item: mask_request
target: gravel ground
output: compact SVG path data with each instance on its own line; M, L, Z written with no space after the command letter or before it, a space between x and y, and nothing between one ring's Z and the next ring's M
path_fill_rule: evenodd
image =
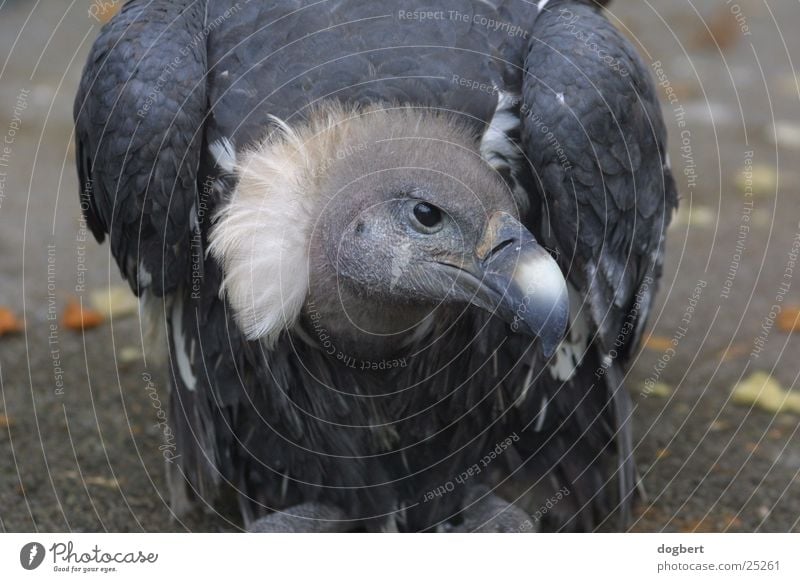
M800 4L783 0L616 0L612 11L659 77L683 207L671 230L667 266L650 342L640 353L627 381L636 401L636 452L647 495L632 529L639 531L800 531L800 410L777 412L764 402L752 405L733 402L734 386L761 371L783 388L798 394L800 335L782 332L770 314L800 305L800 283L789 257L800 230L800 169L794 162L800 148L799 93L791 55L800 59ZM51 323L50 313L60 313L69 300L121 283L106 247L82 240L71 138L71 104L85 56L99 26L88 14L89 0L0 3L0 133L13 140L0 159L0 303L25 319L25 333L0 338L0 531L155 531L232 529L225 520L201 510L179 521L169 513L155 407L143 373L151 372L157 396L166 401L167 391L158 374L134 355L141 341L137 317L117 318L81 335ZM745 191L741 178L752 169L753 191Z

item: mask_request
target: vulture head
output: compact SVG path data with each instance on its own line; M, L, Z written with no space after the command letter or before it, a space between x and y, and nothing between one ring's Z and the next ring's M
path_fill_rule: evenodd
M512 330L538 337L546 356L552 353L564 334L568 320L567 284L556 262L520 222L521 209L504 179L481 158L479 138L469 126L450 115L423 108L396 107L347 109L337 105L315 110L304 123L289 125L278 120L262 143L236 155L228 143L213 147L218 163L236 175L237 185L231 199L218 216L211 234L211 252L224 268L223 289L246 336L270 342L299 322L324 332L351 353L358 353L360 346L369 346L369 356L389 354L429 327L437 317L456 318L467 309L484 309L509 323Z

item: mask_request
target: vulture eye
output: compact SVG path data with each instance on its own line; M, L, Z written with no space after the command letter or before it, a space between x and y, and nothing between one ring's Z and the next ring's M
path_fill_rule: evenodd
M439 230L442 224L442 213L440 209L430 204L423 202L418 202L413 208L413 216L423 232L433 233Z

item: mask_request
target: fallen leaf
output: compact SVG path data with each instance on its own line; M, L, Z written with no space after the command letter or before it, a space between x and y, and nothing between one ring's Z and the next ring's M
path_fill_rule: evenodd
M13 426L13 421L8 416L4 414L0 414L0 428L7 428Z
M716 212L712 209L708 207L697 205L691 206L685 204L680 206L671 223L669 228L674 229L682 227L691 226L702 228L706 228L714 225L717 218Z
M695 97L700 93L698 87L694 82L674 80L672 83L673 90L678 99L685 100Z
M729 125L736 122L739 112L726 103L703 100L690 101L684 105L683 109L687 118L711 126Z
M669 521L670 517L663 509L650 505L645 507L639 506L634 509L637 516L636 525L634 525L634 530L645 531L652 531L656 529L660 529L663 525Z
M103 24L107 23L119 10L124 1L121 0L93 0L88 9L88 14L89 18Z
M737 180L737 187L743 192L749 192L754 195L767 196L775 196L778 186L778 173L774 167L766 164L755 164L750 169L742 171Z
M14 334L23 331L24 327L22 323L13 313L10 309L4 307L0 307L0 336Z
M120 481L115 478L108 478L101 476L81 476L81 474L73 470L68 470L61 473L61 475L70 479L82 480L86 485L92 485L115 489L119 489L120 485Z
M778 327L781 331L789 333L794 332L800 332L800 307L787 307L782 310L778 317L776 322Z
M100 476L87 476L84 480L86 484L99 486L111 489L119 489L120 485L119 481L115 478L107 478Z
M780 77L776 80L772 82L772 86L777 86L787 97L796 97L800 91L800 75L794 73L790 73Z
M118 356L120 363L126 364L142 360L143 355L142 351L138 347L132 346L127 346L120 349Z
M730 423L723 420L716 420L711 423L709 427L711 431L716 432L726 430L730 427Z
M742 520L735 515L729 513L719 516L708 515L698 519L694 519L676 520L676 524L681 526L681 532L686 533L711 533L722 532L732 528L736 528L742 526Z
M725 50L735 45L741 35L741 31L740 27L731 11L726 7L718 7L708 20L707 27L703 25L698 30L691 45L696 48L719 50Z
M92 308L104 315L107 318L121 318L138 313L139 305L138 300L128 286L121 285L117 286L113 286L103 290L95 291L90 294L90 303Z
M765 372L756 372L736 385L733 392L733 401L738 404L756 407L771 413L790 412L800 415L800 393L784 390L780 383Z
M79 301L75 298L71 298L64 309L61 320L62 324L68 329L79 331L83 329L90 329L96 327L102 323L104 319L101 313L94 310L87 308L82 309Z
M784 437L784 431L779 428L772 428L767 434L768 438L772 440L778 440Z
M728 348L719 352L718 355L721 361L725 362L740 358L750 352L750 344L734 344Z
M685 524L680 527L681 533L712 533L716 531L710 518L705 518L693 520L683 520L681 523Z
M743 524L742 520L738 517L734 515L729 517L725 525L724 530L727 530L731 528L740 528Z
M634 513L637 518L644 518L657 513L659 511L652 506L638 506L634 508Z
M780 146L795 149L800 149L800 124L782 121L778 121L774 125L765 127L766 136L770 142Z
M773 217L771 211L763 208L756 208L753 213L751 220L751 224L756 227L763 227L770 226L773 221Z
M673 346L671 338L661 336L657 336L649 335L645 342L645 347L650 350L657 351L665 351Z
M671 452L667 449L663 448L658 450L656 454L656 458L660 460L660 459L667 458L671 456Z
M671 387L667 383L657 382L649 387L645 387L641 392L649 396L653 396L663 398L667 398L672 395L673 391Z

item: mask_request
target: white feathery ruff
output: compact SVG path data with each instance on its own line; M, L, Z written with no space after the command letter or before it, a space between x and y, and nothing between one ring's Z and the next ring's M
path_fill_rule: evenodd
M229 203L218 213L211 231L209 252L222 264L224 276L221 288L233 308L238 325L249 339L260 339L270 346L285 328L291 327L301 313L309 289L309 242L317 205L321 196L319 183L322 172L318 166L335 157L336 148L346 136L348 125L344 122L355 113L335 104L315 112L306 123L293 128L277 118L272 118L273 129L263 142L251 150L236 154L229 142L213 144L212 151L223 170L230 166L238 181Z

